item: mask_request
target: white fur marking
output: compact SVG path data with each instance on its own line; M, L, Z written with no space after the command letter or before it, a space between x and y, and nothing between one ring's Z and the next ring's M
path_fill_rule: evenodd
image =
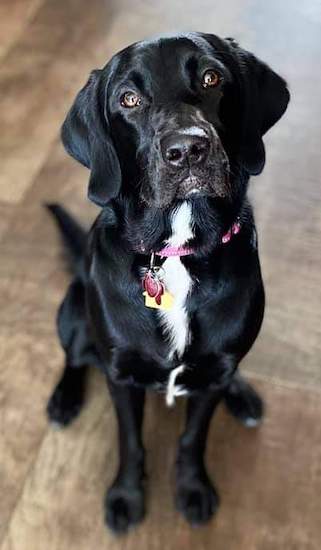
M169 377L167 386L166 397L166 404L170 407L174 405L175 401L175 397L185 395L189 392L180 385L176 385L176 380L177 376L183 372L186 368L184 364L182 364L171 371Z
M167 241L168 244L175 247L184 245L186 242L194 236L191 225L191 219L192 215L191 210L191 206L188 202L183 202L174 212L172 216L172 235Z
M169 358L172 358L175 352L181 357L189 340L189 322L187 313L185 307L187 297L192 287L192 279L178 256L175 256L167 258L163 264L164 274L163 280L166 288L174 298L172 309L164 311L158 311L165 329L170 341L170 351ZM172 246L183 246L193 235L191 224L191 206L185 202L174 212L172 219L172 235L168 240L168 244Z
M207 135L205 131L201 128L197 126L194 126L187 128L180 130L179 129L179 134L190 135L194 136L193 135L206 137Z

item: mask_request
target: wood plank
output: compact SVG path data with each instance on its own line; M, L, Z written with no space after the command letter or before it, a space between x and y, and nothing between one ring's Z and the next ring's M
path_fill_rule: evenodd
M14 216L15 211L13 206L12 205L8 205L0 202L0 243L3 236L6 232L8 227Z
M56 138L51 148L48 159L34 180L32 185L27 191L20 204L15 205L15 214L12 218L9 228L4 234L2 242L3 248L9 251L14 249L20 243L23 247L32 246L34 250L46 255L52 255L53 251L62 250L61 240L57 229L44 205L53 202L62 204L88 229L99 212L98 208L87 200L87 187L89 175L89 171L71 159L64 150L58 138Z
M19 202L32 182L35 175L41 167L58 132L64 116L76 92L85 81L89 72L98 61L102 40L104 43L108 21L108 11L98 0L94 0L89 11L85 0L47 0L40 9L19 42L9 51L1 70L0 97L0 121L2 130L0 138L0 152L2 160L2 168L0 182L0 192L2 201L13 203Z
M59 365L62 360L62 353L56 343L55 335L40 338L38 332L30 326L19 332L15 327L5 326L2 323L0 331L0 402L1 406L0 425L0 454L1 458L0 475L0 492L2 496L0 500L0 540L2 539L12 512L20 495L26 477L37 455L39 446L47 428L47 424L44 412L45 404L58 373Z
M10 48L17 40L24 30L28 25L44 0L3 0L0 4L0 59L5 56L5 55Z
M207 549L214 545L217 550L295 549L318 550L321 533L320 519L321 460L320 394L293 389L262 382L258 384L268 403L268 414L264 425L258 430L247 430L239 426L221 409L212 425L207 456L210 472L214 476L222 498L222 505L217 517L210 525L199 529L190 529L175 511L171 496L172 489L170 481L175 451L175 442L182 423L182 403L172 411L165 408L160 398L149 399L145 436L147 446L150 477L149 514L143 525L124 538L116 539L105 530L102 519L102 503L106 485L112 478L115 466L115 427L112 413L97 372L88 407L74 426L64 432L48 432L44 440L36 463L26 482L21 499L16 508L1 550L42 550L45 540L47 550L62 550L77 546L78 550L104 547L131 550L137 546L154 550L185 548Z

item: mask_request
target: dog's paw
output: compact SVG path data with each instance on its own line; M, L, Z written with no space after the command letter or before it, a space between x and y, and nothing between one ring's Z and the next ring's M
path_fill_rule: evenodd
M264 404L262 399L250 384L240 376L238 374L232 381L224 395L224 402L229 412L245 426L251 428L258 426L262 421L264 414Z
M106 497L105 506L105 518L107 526L115 533L118 534L126 533L129 529L139 523L144 518L145 512L145 506L144 491L142 487L140 487L129 489L118 485L114 485L109 490Z
M83 393L66 391L66 389L62 384L58 384L51 397L49 400L47 407L47 414L49 419L52 424L58 427L66 427L77 417L82 407L84 399L83 398Z
M196 526L208 522L216 511L219 505L219 498L214 488L211 484L209 480L205 481L195 479L187 482L179 483L177 487L176 498L176 508L182 513L185 518L191 525Z

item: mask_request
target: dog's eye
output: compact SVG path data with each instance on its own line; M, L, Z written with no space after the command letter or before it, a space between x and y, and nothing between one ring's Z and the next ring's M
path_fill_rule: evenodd
M140 105L142 101L141 99L135 92L131 91L128 91L122 96L121 101L121 105L124 107L129 108L133 108Z
M215 87L219 84L221 80L221 76L216 72L213 70L208 70L203 74L202 81L202 85L204 88Z

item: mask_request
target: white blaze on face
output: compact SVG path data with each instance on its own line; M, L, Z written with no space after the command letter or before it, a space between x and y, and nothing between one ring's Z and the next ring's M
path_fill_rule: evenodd
M194 136L207 137L205 130L198 126L192 126L187 128L181 129L179 130L179 134L189 135Z
M176 351L179 357L181 357L189 340L189 321L185 306L187 297L192 287L192 280L188 272L182 263L180 257L173 256L166 259L162 266L164 270L164 282L166 290L170 292L174 299L173 306L169 311L159 311L163 326L170 342L170 359ZM184 201L173 214L171 224L172 230L172 234L168 241L169 246L179 247L183 245L194 236L192 229L192 216L191 205Z

